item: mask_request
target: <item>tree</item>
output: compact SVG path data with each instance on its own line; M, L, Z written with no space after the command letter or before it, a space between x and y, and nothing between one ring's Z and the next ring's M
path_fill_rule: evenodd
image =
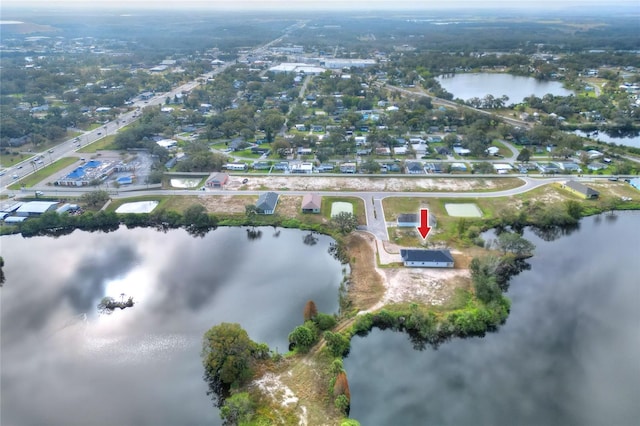
M307 301L304 307L303 313L304 321L313 320L311 319L315 318L318 313L318 312L317 308L315 304L312 300L308 300L310 301Z
M349 386L346 374L343 370L337 374L333 389L333 395L336 397L343 395L350 401L350 393Z
M93 207L101 206L108 201L110 197L107 191L101 190L97 190L99 191L94 191L83 194L80 198L82 202L86 203L88 206Z
M251 421L252 418L255 411L255 405L250 396L247 392L241 392L233 395L226 399L220 410L220 416L222 419L225 426L237 425L246 423Z
M497 300L501 297L502 293L501 289L498 284L494 272L494 262L490 259L473 258L470 264L471 276L477 298L481 301L486 304Z
M358 221L356 217L352 213L346 212L340 212L332 217L331 222L339 229L341 233L346 234L354 230L358 225Z
M350 349L350 339L346 336L341 333L334 333L330 331L325 331L324 336L327 345L333 356L338 357L344 357L349 353Z
M186 209L185 210L183 216L185 225L197 228L206 228L212 226L212 219L207 213L206 209L203 205L199 204L193 204Z
M202 358L205 371L205 380L209 383L210 389L220 397L224 389L228 389L235 384L242 384L252 376L252 355L256 345L249 337L246 331L238 323L223 323L209 329L205 334L203 340Z
M248 217L252 217L257 214L258 211L256 205L252 204L250 204L245 206L245 215Z
M526 163L530 160L531 154L530 150L526 148L523 148L519 153L516 159L521 162Z
M289 334L288 339L291 345L295 348L302 352L307 352L315 342L316 338L315 332L307 326L301 325L303 326L298 326Z
M505 253L509 252L514 254L518 258L530 257L535 247L535 245L517 233L507 232L503 232L498 236L497 243L497 247Z
M367 172L368 173L370 173L374 174L379 172L380 170L380 164L374 160L370 159L361 164L361 169Z

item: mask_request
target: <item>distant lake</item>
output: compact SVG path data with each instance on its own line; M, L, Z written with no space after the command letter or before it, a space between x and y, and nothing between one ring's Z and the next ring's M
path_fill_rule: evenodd
M460 73L452 76L438 77L437 79L443 88L454 95L454 98L459 98L466 101L474 97L482 98L489 94L496 98L506 95L510 98L505 105L521 103L527 97L533 95L540 98L549 93L555 96L565 96L572 95L572 91L563 88L562 83L555 81L540 81L531 77L517 76L501 73Z
M60 238L40 237L25 239L18 235L1 237L7 282L1 290L1 411L3 425L71 426L128 425L137 426L220 425L219 414L207 392L200 355L203 333L220 322L239 322L254 341L267 343L271 349L286 353L288 333L303 321L303 310L305 302L313 299L321 312L333 313L338 311L338 289L343 273L341 264L328 254L331 238L318 234L315 246L303 244L303 238L308 232L287 229L259 228L262 238L249 240L245 228L220 228L196 239L182 230L172 230L165 234L151 229L121 229L110 234L76 231ZM97 315L96 306L105 295L120 299L121 292L134 297L135 306L106 315Z
M579 230L551 242L545 242L527 230L525 237L537 245L530 269L512 279L508 296L512 301L511 313L503 327L483 338L453 339L436 349L414 350L406 335L398 332L375 330L366 337L353 339L350 355L344 362L351 390L351 416L367 426L410 425L464 426L477 425L500 426L531 426L636 425L640 416L640 286L638 262L640 258L640 212L625 212L612 216L604 215L582 219Z
M640 134L637 132L629 134L617 135L619 134L609 134L600 130L597 135L592 132L586 132L577 130L572 132L580 136L587 137L594 140L621 145L633 147L640 148Z

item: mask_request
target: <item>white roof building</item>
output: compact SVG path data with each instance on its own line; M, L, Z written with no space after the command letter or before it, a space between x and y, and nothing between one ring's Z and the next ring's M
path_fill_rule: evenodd
M277 73L302 73L312 75L320 74L326 71L326 69L321 67L311 65L303 63L283 63L272 67L268 70Z
M167 149L173 147L177 146L177 141L172 139L164 139L156 142L158 145L162 147Z
M33 216L37 216L42 214L48 211L54 210L58 203L57 202L35 201L27 202L20 206L16 211L16 215L26 217Z

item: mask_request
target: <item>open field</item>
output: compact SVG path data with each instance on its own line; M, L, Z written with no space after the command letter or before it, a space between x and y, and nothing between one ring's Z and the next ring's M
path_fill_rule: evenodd
M426 192L458 191L462 192L481 191L497 191L516 188L523 185L523 181L517 178L456 178L434 177L424 175L413 177L361 177L357 175L333 176L303 175L273 175L249 176L246 184L241 183L246 176L232 175L226 188L230 190L236 189L285 191L289 190L304 191L353 191Z

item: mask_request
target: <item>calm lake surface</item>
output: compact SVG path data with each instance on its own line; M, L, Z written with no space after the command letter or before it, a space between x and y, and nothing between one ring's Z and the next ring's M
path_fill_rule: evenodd
M573 93L562 87L562 83L555 81L539 81L531 77L515 76L507 74L493 73L463 73L447 77L438 77L437 79L443 88L454 95L454 98L459 98L465 101L475 97L482 98L489 94L497 98L505 95L510 98L505 104L507 105L521 103L525 97L533 95L537 97L542 97L546 94L550 93L556 96L567 96Z
M248 241L246 228L220 228L201 238L192 237L182 230L172 230L165 234L149 229L121 230L107 234L76 231L61 238L8 236L1 239L7 281L1 291L1 412L3 425L83 425L215 425L221 423L207 391L200 356L202 334L212 326L224 322L239 322L252 338L284 353L288 349L287 334L302 321L302 311L306 300L314 300L320 311L332 313L338 311L338 287L343 275L342 265L326 252L332 239L319 235L316 246L303 244L304 231L282 229L261 228L262 238ZM98 315L96 307L103 296L111 296L119 300L121 292L134 297L136 306L108 315Z
M586 132L577 130L572 132L580 136L587 137L594 140L599 141L610 143L614 143L619 145L623 145L633 147L640 148L640 135L637 134L633 135L627 135L621 136L615 135L611 135L601 131L596 134L592 132Z
M532 268L513 278L508 295L512 301L511 313L502 329L483 338L453 339L434 350L414 351L406 335L397 332L376 330L366 337L353 339L350 356L344 361L351 389L351 416L367 426L406 425L491 425L636 426L640 417L640 218L639 212L619 213L615 219L602 216L582 219L580 230L552 242L544 242L528 231L525 236L537 245L535 256L530 261Z

